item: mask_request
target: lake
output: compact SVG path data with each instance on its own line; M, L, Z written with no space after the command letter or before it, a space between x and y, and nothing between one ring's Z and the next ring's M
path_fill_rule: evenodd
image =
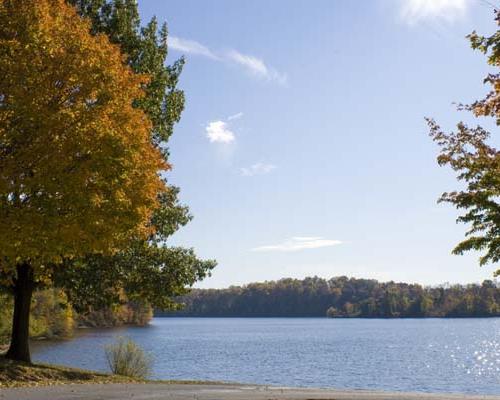
M211 380L274 385L397 391L448 392L500 395L500 318L482 319L339 319L313 318L155 318L147 328L131 327L102 330L85 330L69 341L33 343L33 360L97 370L108 371L103 348L118 336L129 336L152 355L154 360L153 379Z

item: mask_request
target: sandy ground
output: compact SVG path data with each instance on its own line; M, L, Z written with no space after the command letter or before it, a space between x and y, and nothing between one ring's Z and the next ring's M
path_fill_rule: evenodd
M155 400L263 400L402 400L457 400L461 399L474 400L500 400L500 396L484 396L441 394L409 393L390 393L366 391L347 391L320 389L286 388L244 385L204 384L149 384L98 384L66 385L42 387L0 389L0 400L68 400L75 399L98 400L150 399Z

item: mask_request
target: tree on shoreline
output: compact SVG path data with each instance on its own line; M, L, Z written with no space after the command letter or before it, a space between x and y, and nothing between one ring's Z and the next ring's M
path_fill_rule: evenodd
M24 276L22 271L7 269L9 259L1 250L0 288L14 293L16 287L20 287L23 276L30 282L28 289L56 286L64 290L73 307L79 311L90 308L107 307L122 303L124 292L127 299L140 303L146 302L160 309L177 308L178 304L173 300L174 296L185 294L190 286L207 276L215 265L214 261L200 260L192 249L166 246L167 239L178 229L192 219L189 210L178 202L178 188L167 185L165 174L161 173L158 180L158 189L153 197L154 211L144 213L140 232L129 232L120 236L124 243L114 245L100 234L96 234L95 241L101 240L107 243L113 251L103 251L99 248L87 248L83 251L73 251L69 254L60 251L55 261L42 265L43 275L36 274ZM127 105L134 112L145 117L140 131L146 135L149 148L158 156L156 173L168 166L168 150L165 144L172 133L174 124L179 121L184 105L184 93L176 88L184 62L183 58L170 65L166 65L167 49L167 30L165 25L159 29L156 19L152 19L145 27L141 29L136 0L67 0L73 7L65 7L62 13L67 17L65 23L79 27L88 40L106 40L106 45L121 50L120 61L129 67L121 66L139 81L140 96L135 96ZM23 342L23 352L8 352L11 358L29 360L29 349L27 345L28 328L27 323L22 326L23 335L13 334L12 348L19 347L18 342ZM25 7L53 6L52 14L56 14L63 5L63 0L45 0L38 4L34 0L26 2ZM111 231L120 226L116 220L118 216L114 215L99 224ZM42 58L51 56L43 46L36 54ZM118 91L109 94L107 101L113 102L122 93ZM23 315L29 313L29 299L25 299L23 306ZM82 188L75 184L72 188L75 197L82 193ZM146 183L138 179L134 181L148 192ZM68 236L75 247L80 237ZM53 150L49 146L44 149L50 159ZM3 10L2 21L12 17ZM53 187L57 190L62 180L55 180ZM77 169L82 160L72 159ZM4 201L10 201L10 192L6 192ZM37 14L32 22L36 23L41 14ZM15 244L15 234L8 239ZM40 122L47 116L39 113ZM5 30L0 39L8 38ZM4 7L16 1L3 2ZM75 224L81 223L81 218L75 218ZM41 231L37 230L33 236L34 240ZM91 223L92 217L82 221ZM87 55L88 60L93 60L92 55ZM63 71L65 66L61 61L60 66ZM64 48L60 38L58 44ZM87 107L95 106L92 101ZM68 209L73 206L68 202Z
M480 126L470 127L461 121L457 126L457 132L445 133L433 119L427 119L430 131L430 135L440 148L440 153L437 159L440 166L449 165L457 174L457 179L466 183L465 189L443 193L439 201L453 204L457 209L466 210L464 214L458 217L457 222L471 224L466 234L466 239L459 243L453 250L454 254L462 254L470 250L485 251L484 255L480 257L480 265L500 262L500 152L494 147L488 144L491 134ZM475 102L470 105L461 105L458 109L470 111L476 117L484 117L489 116L495 118L498 127L500 123L500 73L488 74L484 81L493 87L484 99ZM488 56L488 63L495 68L500 67L500 29L489 37L480 36L475 32L468 36L473 49L477 49ZM500 26L500 13L496 11L496 22ZM500 276L500 268L494 274Z
M75 9L61 0L8 0L0 3L0 132L0 261L1 283L14 294L14 311L11 343L6 356L12 359L30 362L28 338L31 297L36 286L50 283L54 273L67 263L90 254L110 255L127 246L132 237L147 238L154 234L154 227L149 223L153 212L158 206L158 196L165 191L165 184L157 174L169 167L158 150L150 143L150 122L143 111L133 106L133 102L144 96L142 86L148 82L147 75L134 73L124 62L119 47L111 43L105 35L90 35L88 22L76 16Z

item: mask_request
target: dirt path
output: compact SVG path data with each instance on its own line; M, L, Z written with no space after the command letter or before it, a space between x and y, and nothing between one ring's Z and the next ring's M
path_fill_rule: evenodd
M245 385L198 384L100 384L66 385L42 387L4 389L0 389L0 400L70 400L74 399L97 400L124 400L128 399L141 400L261 400L422 400L426 399L433 400L500 400L500 396L482 396L412 393L389 393L366 391L345 391L318 389L285 388Z

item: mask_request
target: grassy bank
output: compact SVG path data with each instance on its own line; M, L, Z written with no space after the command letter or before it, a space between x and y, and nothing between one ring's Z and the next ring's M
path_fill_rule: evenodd
M223 384L222 382L210 381L178 380L154 380L140 379L123 376L56 365L42 364L30 364L9 360L0 355L0 388L46 386L70 384L100 384L123 383L146 383L169 384L192 384L214 385Z
M8 360L0 355L0 388L27 386L43 386L61 384L90 383L140 383L145 381L126 377L60 366L41 364L30 364Z

